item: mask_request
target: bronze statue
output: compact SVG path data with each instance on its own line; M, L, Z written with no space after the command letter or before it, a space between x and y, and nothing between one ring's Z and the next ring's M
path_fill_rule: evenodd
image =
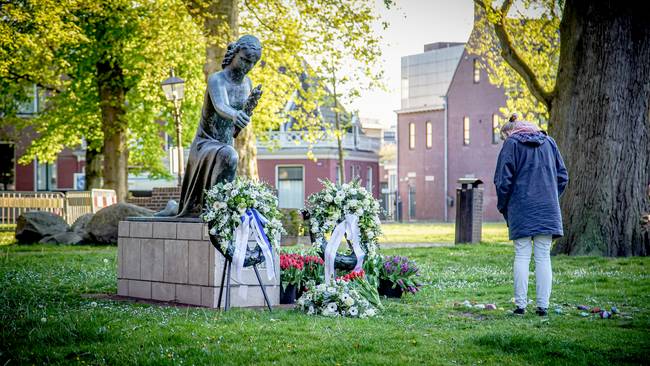
M246 75L261 58L262 46L256 37L246 34L234 43L229 44L222 63L222 71L211 74L208 78L201 119L196 135L192 143L184 175L177 217L198 217L204 206L204 192L219 182L232 181L235 177L238 161L238 154L233 147L233 141L237 134L250 123L250 117L262 93L260 85L253 90L251 81Z

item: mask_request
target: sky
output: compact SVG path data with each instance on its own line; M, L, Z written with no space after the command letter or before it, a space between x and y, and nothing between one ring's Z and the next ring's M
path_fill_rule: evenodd
M378 24L375 31L384 38L382 49L385 74L384 82L388 90L366 91L351 107L358 110L361 118L374 118L386 126L396 123L396 115L394 111L400 108L400 67L401 57L423 52L424 44L439 42L466 42L471 32L473 20L473 0L396 0L396 7L386 11L382 0L377 0L377 7L380 13L390 24L389 29L383 30Z

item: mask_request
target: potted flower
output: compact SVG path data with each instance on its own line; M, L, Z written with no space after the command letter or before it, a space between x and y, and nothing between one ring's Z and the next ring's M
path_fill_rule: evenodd
M295 303L297 291L297 287L300 285L303 275L304 264L302 258L299 254L281 254L280 257L281 279L281 283L280 304L291 304Z
M324 274L324 262L322 258L318 256L312 255L303 255L302 259L304 266L302 278L298 291L297 297L299 298L306 289L307 283L311 281L315 283L315 284L319 284L323 282Z
M385 259L380 271L379 294L396 298L402 297L403 292L417 293L422 285L418 280L419 275L419 270L415 262L403 256L391 256L383 258Z

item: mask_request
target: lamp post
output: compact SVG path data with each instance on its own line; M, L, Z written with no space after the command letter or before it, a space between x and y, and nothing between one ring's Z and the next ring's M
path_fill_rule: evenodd
M173 67L170 70L170 77L165 80L161 83L162 88L168 101L173 102L174 110L173 114L174 116L176 131L178 162L177 173L178 171L178 182L179 188L182 184L182 176L184 167L183 158L183 152L181 136L181 109L180 111L181 102L184 96L184 80L175 76Z

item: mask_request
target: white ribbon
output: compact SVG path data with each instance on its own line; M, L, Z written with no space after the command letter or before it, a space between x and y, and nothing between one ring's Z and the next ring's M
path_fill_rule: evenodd
M347 232L348 238L352 244L353 250L357 260L354 271L358 271L362 269L363 261L365 255L360 245L360 231L358 223L359 217L353 214L346 214L344 220L335 227L325 249L325 283L328 284L335 278L335 258L342 239Z
M270 244L266 236L263 232L263 227L267 221L261 214L254 209L247 209L244 215L241 216L242 223L234 231L235 248L232 259L232 264L235 268L234 278L241 283L241 274L244 266L248 245L248 241L251 235L254 237L257 244L262 249L262 253L265 259L267 271L267 278L272 281L275 277L275 267L273 261L273 256L271 251Z

